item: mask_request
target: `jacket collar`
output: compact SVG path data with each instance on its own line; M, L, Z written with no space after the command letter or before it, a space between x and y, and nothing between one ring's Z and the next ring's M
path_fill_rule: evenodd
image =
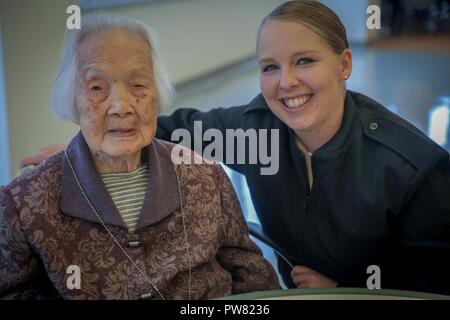
M245 113L250 112L256 110L269 110L269 108L262 94L261 93L253 99L248 105L244 112Z
M176 173L170 157L170 152L161 142L154 138L153 143L143 149L148 157L149 173L148 187L138 223L137 230L162 220L180 208L180 203ZM118 226L126 228L125 224L106 189L100 176L96 169L91 153L81 131L68 145L66 152L71 164L86 195L105 224ZM68 160L64 156L62 174L61 195L59 207L66 215L96 223L100 223L82 193L73 173Z
M348 145L355 130L355 126L357 125L358 112L357 107L351 95L351 91L347 91L345 96L344 107L344 112L342 122L340 127L337 133L329 141L314 152L314 158L329 158L334 156L341 151Z

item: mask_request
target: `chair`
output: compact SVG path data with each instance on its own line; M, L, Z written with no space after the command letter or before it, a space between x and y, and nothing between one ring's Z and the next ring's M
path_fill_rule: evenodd
M268 246L293 269L294 265L289 259L287 254L276 244L271 240L264 234L260 225L256 223L248 221L247 220L247 224L249 231L250 235L251 235L263 243Z

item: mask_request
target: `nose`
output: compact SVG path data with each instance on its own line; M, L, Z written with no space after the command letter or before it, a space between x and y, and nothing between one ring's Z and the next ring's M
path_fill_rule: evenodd
M281 89L288 90L299 85L301 82L298 77L298 76L295 71L290 68L286 68L281 70L279 86Z
M109 115L117 115L120 117L125 117L134 113L134 109L132 99L132 95L127 88L124 88L120 86L116 86L113 90L111 97L111 106L108 111Z

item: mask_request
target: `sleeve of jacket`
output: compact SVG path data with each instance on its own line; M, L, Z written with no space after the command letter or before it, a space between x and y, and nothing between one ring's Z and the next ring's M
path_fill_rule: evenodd
M37 259L34 256L28 244L20 222L18 213L14 205L10 192L5 188L0 188L0 299L27 299L35 297L37 291L33 284L38 267Z
M220 265L230 273L232 277L232 294L276 289L280 288L277 277L272 266L262 255L260 250L254 242L250 239L247 227L235 193L231 183L222 168L218 165L219 184L221 200L222 218L222 225L224 237L223 241L217 256Z
M450 161L449 154L442 149L430 157L426 164L419 169L410 188L400 217L401 243L402 255L401 259L402 268L401 272L406 276L407 285L411 290L450 294Z
M197 147L194 142L196 137L202 137L204 132L209 129L218 130L222 135L223 139L223 146L226 146L226 129L234 129L243 128L243 114L246 108L246 105L238 107L222 108L218 108L205 112L194 109L178 109L168 116L158 116L158 126L156 138L176 143L181 143L186 147L195 151L199 154L203 154ZM186 144L185 141L181 141L176 139L172 140L172 134L177 129L185 131L192 137L190 143ZM235 161L231 164L226 161L222 161L231 168L242 173L242 168L238 165L234 165ZM202 141L201 145L202 152L211 141ZM227 159L225 152L227 148L223 147L222 159Z

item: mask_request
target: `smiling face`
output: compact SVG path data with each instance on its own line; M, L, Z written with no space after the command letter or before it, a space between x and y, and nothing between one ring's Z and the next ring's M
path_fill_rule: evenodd
M155 136L156 128L156 113L157 93L153 79L149 45L142 38L135 34L118 30L104 30L87 37L80 43L77 59L77 66L79 71L77 85L75 93L78 116L77 122L97 164L102 161L109 163L118 162L139 162L142 148L150 144Z
M344 50L343 54L336 54L328 44L317 34L303 24L283 20L269 19L261 28L258 41L258 58L261 71L260 80L261 90L272 112L282 121L296 132L299 137L306 132L322 132L335 131L339 128L342 115L345 92L344 81L351 72L351 54L349 50Z

